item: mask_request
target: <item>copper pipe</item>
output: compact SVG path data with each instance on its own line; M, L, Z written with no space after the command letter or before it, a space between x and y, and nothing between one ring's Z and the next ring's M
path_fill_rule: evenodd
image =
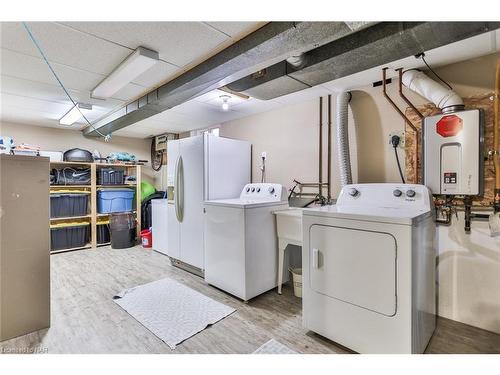
M494 148L493 153L495 172L495 202L496 210L500 209L500 168L499 149L499 145L500 141L499 136L500 128L499 130L500 115L499 110L500 112L500 61L498 61L496 68L495 90L494 113Z
M384 96L398 113L402 117L406 120L405 121L415 133L414 139L415 149L415 155L417 156L414 162L415 178L414 183L419 183L418 166L418 134L419 134L418 130L409 119L399 108L389 96L386 90L386 70L388 69L387 67L382 69L383 75L383 94ZM402 87L401 78L402 74L400 71L399 88L401 96L407 100L402 93ZM409 103L412 108L415 108L415 110L423 119L423 115L412 105L408 99L407 103Z
M322 156L323 151L323 147L322 130L323 123L322 119L323 105L323 99L324 98L320 97L319 106L319 185L319 194L322 195L321 185L322 183L322 168L323 168L322 164L323 154Z
M399 75L399 94L402 99L408 104L419 117L421 120L425 117L424 116L413 104L404 94L402 88L402 84L403 68L399 68L395 70L398 71Z
M383 94L384 96L387 100L393 107L398 113L401 117L403 117L410 127L417 133L417 129L401 110L399 108L389 96L386 91L386 70L388 69L387 67L382 69L383 73Z
M328 153L327 168L328 166L327 177L328 186L327 193L327 199L329 203L331 199L331 124L332 126L331 117L331 95L328 95L328 144L328 149Z
M424 118L424 116L403 93L402 85L403 68L399 68L395 70L399 72L399 83L398 81L399 89L399 94L402 99L409 105L422 121ZM414 145L415 143L415 155L417 155L417 158L415 162L415 179L414 183L419 183L418 172L418 161L419 157L418 148L419 138L418 131L415 127Z

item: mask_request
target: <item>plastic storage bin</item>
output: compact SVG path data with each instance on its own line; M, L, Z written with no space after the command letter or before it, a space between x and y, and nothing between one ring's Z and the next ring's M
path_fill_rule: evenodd
M87 222L73 222L71 223L63 223L53 224L50 226L51 236L51 251L83 247L89 242L89 228L90 224Z
M88 204L90 192L86 191L75 191L66 190L62 191L55 191L50 193L50 218L56 218L67 217L84 216L88 214Z
M134 190L125 188L123 189L102 189L97 192L97 209L98 213L104 213L121 212L132 211L133 200L135 194Z
M124 170L113 168L102 168L98 170L97 183L100 185L124 185Z
M110 235L109 224L105 224L97 223L97 244L101 245L110 243Z

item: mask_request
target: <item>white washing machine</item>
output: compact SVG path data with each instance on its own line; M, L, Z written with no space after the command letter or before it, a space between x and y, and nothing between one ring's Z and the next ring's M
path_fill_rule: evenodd
M281 184L259 183L245 185L241 193L240 198L219 200L205 201L205 240L205 280L210 284L246 301L277 286L277 242L275 218L272 212L289 207L285 189Z
M398 184L357 184L344 186L335 205L303 210L303 323L305 327L359 353L423 353L435 329L436 303L435 279L436 246L432 198L428 189L422 185Z

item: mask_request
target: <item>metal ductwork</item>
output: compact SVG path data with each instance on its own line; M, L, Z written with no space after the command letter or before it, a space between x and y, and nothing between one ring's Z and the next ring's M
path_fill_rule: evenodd
M385 22L372 25L324 45L311 50L297 57L282 61L227 85L232 90L244 93L257 98L266 100L314 86L404 58L499 28L500 22Z
M221 87L285 60L291 56L300 56L305 52L343 37L370 25L366 22L356 23L334 22L271 22L176 78L130 103L125 107L94 124L101 134L108 134L171 108L214 89ZM84 130L85 136L99 136L93 128L89 127Z

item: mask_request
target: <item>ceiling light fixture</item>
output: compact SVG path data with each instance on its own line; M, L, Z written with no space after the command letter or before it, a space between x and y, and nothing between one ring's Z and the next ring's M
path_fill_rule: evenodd
M59 121L59 124L68 126L71 125L76 122L82 118L82 114L81 109L83 109L92 110L92 106L93 105L89 104L78 103L70 109Z
M99 98L103 99L111 97L136 78L148 70L159 61L159 56L158 52L143 47L139 47L131 54L119 65L100 83L92 90L91 96L95 98Z
M228 111L229 109L229 104L228 102L231 97L228 95L222 95L221 94L220 99L222 99L222 103L221 107L223 111Z

